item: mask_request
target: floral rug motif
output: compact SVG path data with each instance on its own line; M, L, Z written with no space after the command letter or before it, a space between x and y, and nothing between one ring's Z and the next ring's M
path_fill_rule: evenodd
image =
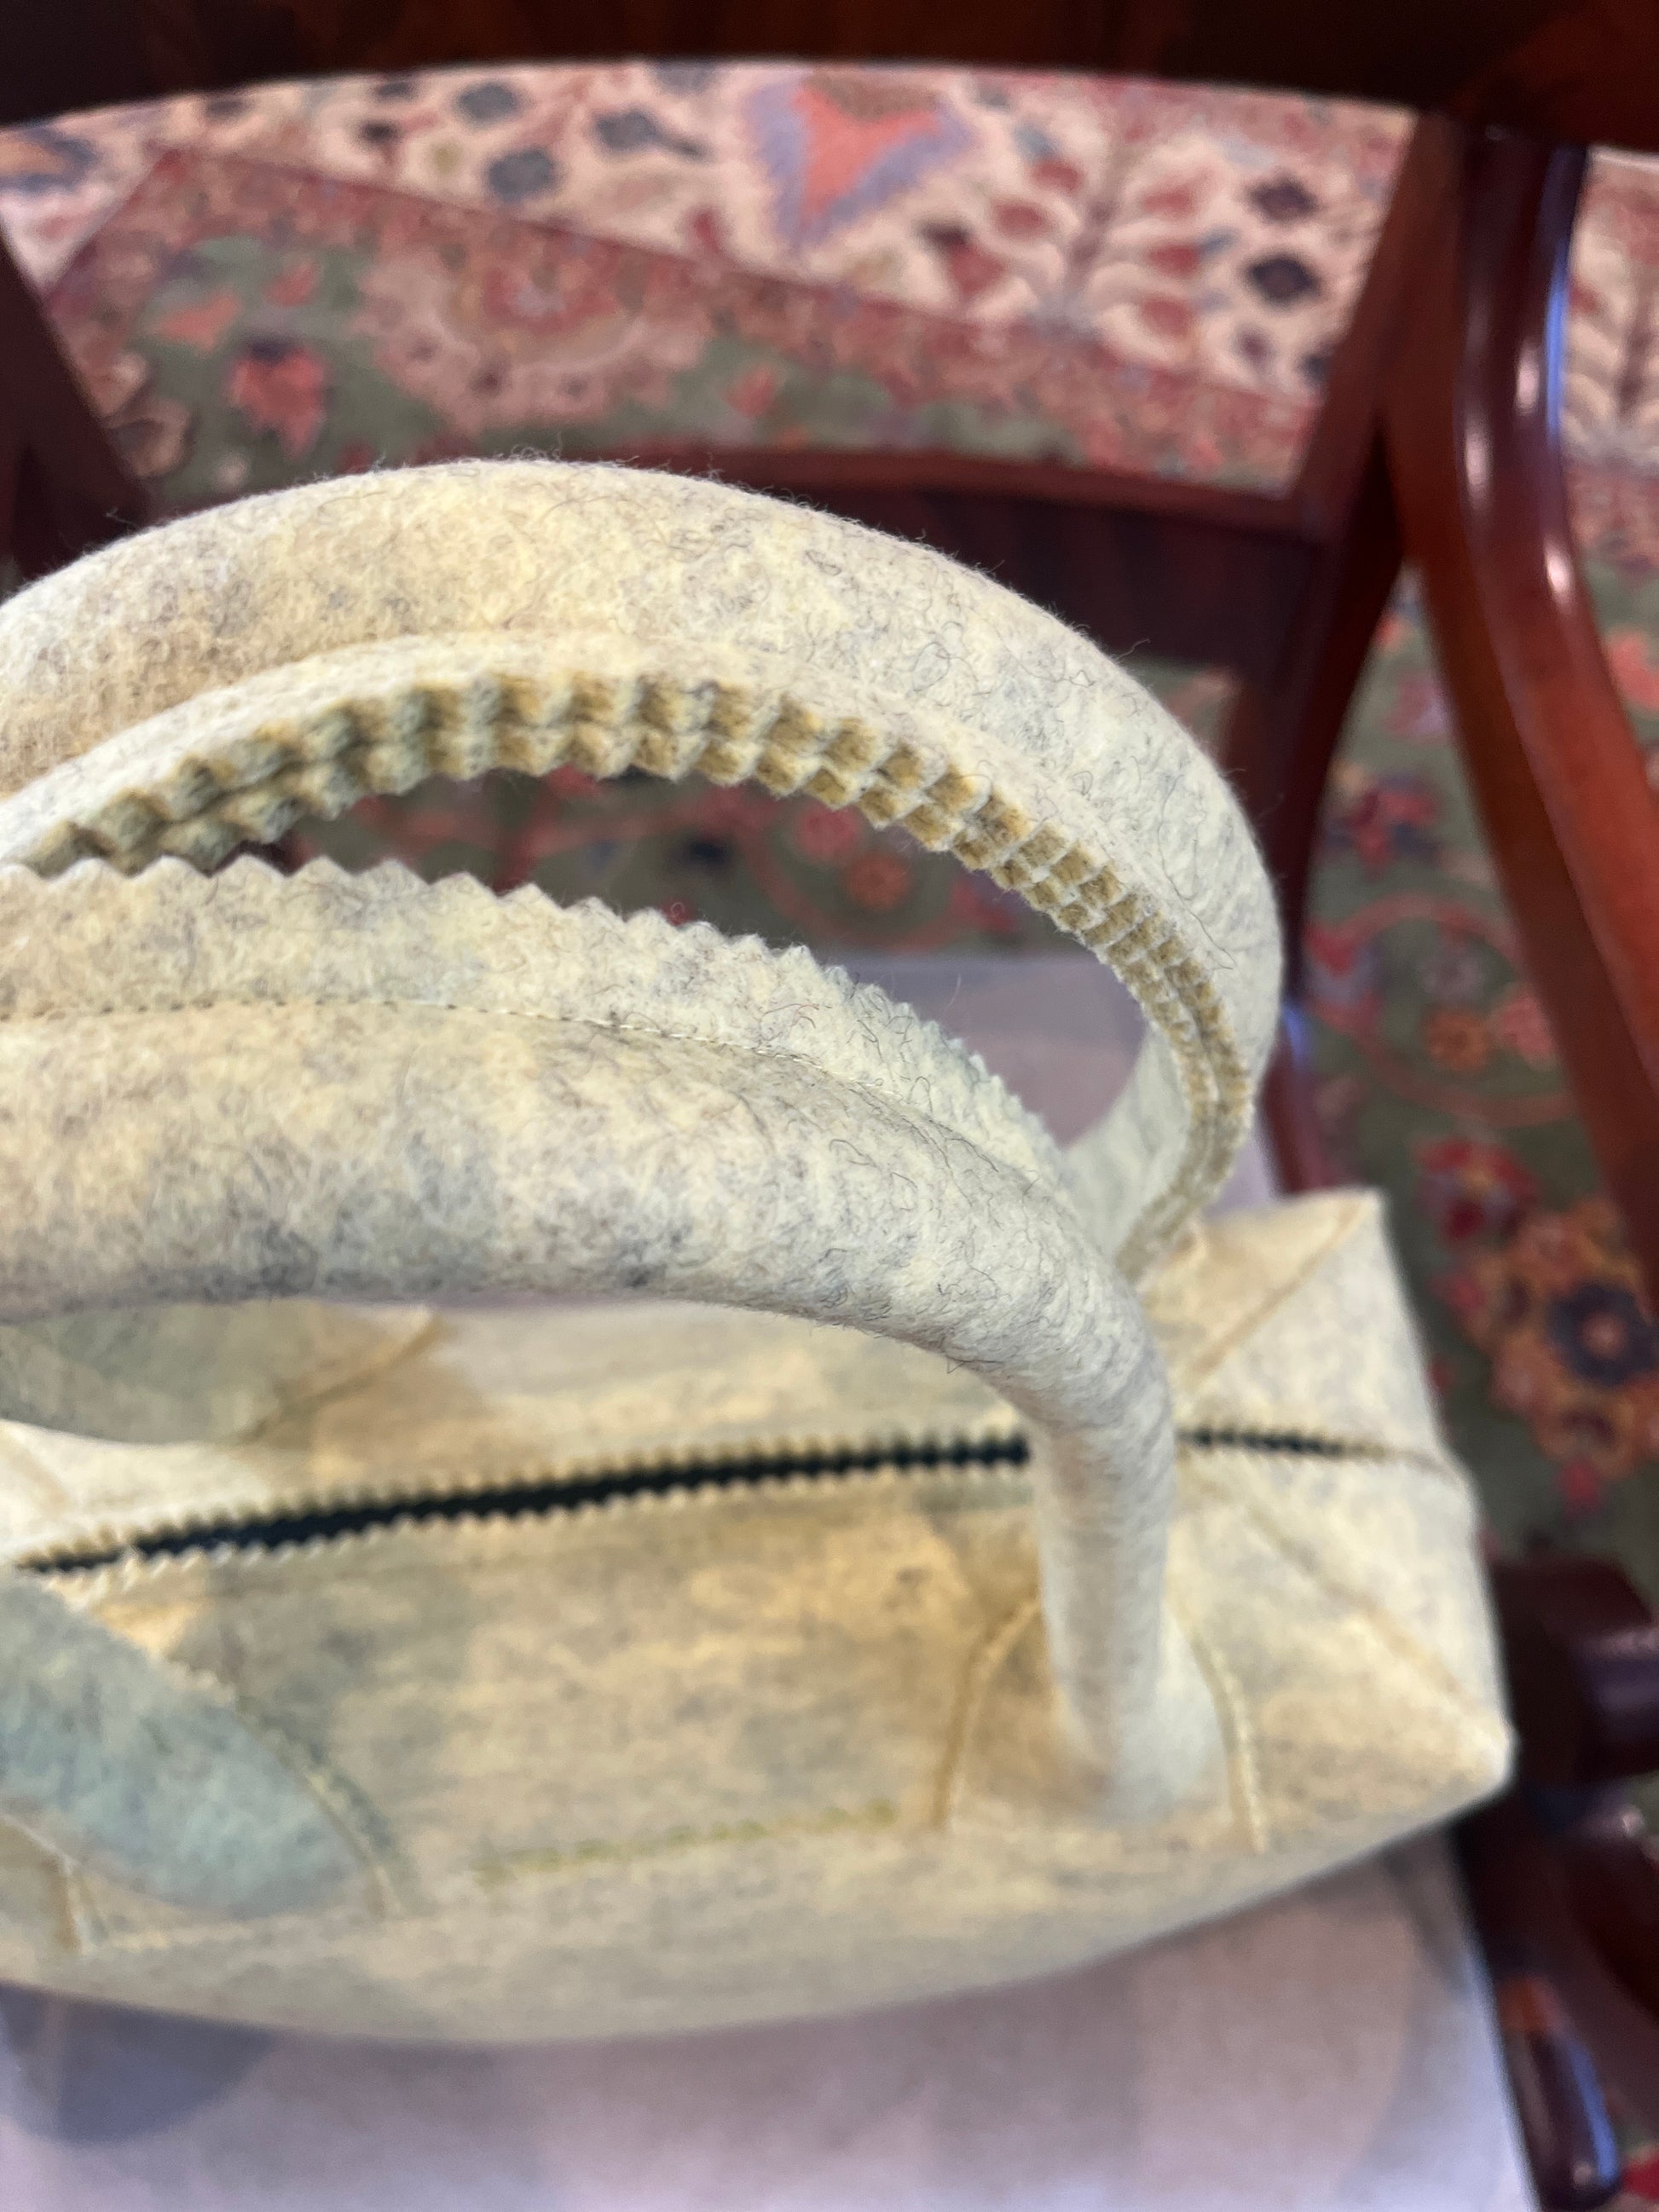
M969 451L1273 489L1292 471L1385 208L1406 121L1377 108L1115 81L973 71L626 64L347 79L117 110L0 133L0 220L131 460L172 510L316 476L475 451L624 452L646 441ZM1308 945L1323 1118L1346 1166L1387 1189L1450 1426L1504 1541L1542 1536L1615 1550L1659 1597L1659 1340L1571 1106L1547 1022L1522 969L1464 781L1414 592L1407 581L1382 629L1331 788ZM313 840L354 864L394 848L433 874L456 869L816 945L921 950L1051 944L1047 927L983 880L809 801L562 774L540 788L507 776L367 805ZM1659 166L1598 155L1576 237L1566 398L1580 540L1613 668L1644 745L1659 753ZM1131 659L1201 737L1214 730L1229 695L1224 677Z
M482 390L461 366L469 345L493 362L498 333L544 321L539 355L577 367L591 354L653 324L647 286L673 262L690 296L714 283L704 323L717 325L729 280L741 276L808 347L819 386L843 368L833 343L842 314L882 331L916 392L935 392L942 365L966 349L990 368L988 413L1034 434L1018 376L1049 345L1115 373L1073 380L1070 408L1048 428L1057 455L1147 466L1145 442L1113 440L1115 408L1140 419L1197 386L1276 404L1273 434L1165 426L1160 466L1271 483L1291 465L1326 356L1356 295L1403 143L1404 118L1389 111L1119 81L957 70L620 64L329 81L109 111L0 135L0 210L19 259L46 289L112 224L190 241L210 211L219 164L267 176L267 214L238 234L221 210L218 234L280 240L286 186L302 234L317 222L299 208L330 199L343 221L347 187L397 196L407 218L357 213L391 228L358 248L394 368L425 363L451 430L465 437L512 421L511 397ZM691 435L894 444L953 438L948 422L872 424L854 407L840 424L833 392L771 395L753 378L728 415L684 424ZM183 230L177 197L136 218L123 206L173 153L202 173ZM478 231L483 215L519 217L544 240L532 271L525 230ZM454 228L412 219L414 210L470 216L458 266ZM303 345L304 331L279 319L265 335ZM416 276L413 301L393 278Z
M1524 973L1462 773L1416 597L1408 580L1385 621L1350 723L1330 793L1307 943L1322 1119L1344 1163L1391 1192L1393 1231L1413 1283L1452 1433L1478 1475L1495 1530L1512 1545L1542 1537L1615 1553L1659 1596L1659 1340L1642 1304L1637 1274L1568 1096L1547 1019ZM1659 479L1581 465L1576 481L1580 539L1610 661L1650 763L1659 767Z

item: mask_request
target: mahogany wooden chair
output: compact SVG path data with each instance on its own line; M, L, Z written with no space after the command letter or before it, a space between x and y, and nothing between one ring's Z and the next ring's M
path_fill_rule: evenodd
M1222 755L1260 834L1297 947L1325 779L1350 699L1405 549L1421 570L1437 647L1500 876L1598 1158L1656 1293L1659 1293L1659 889L1652 798L1599 644L1573 548L1556 422L1566 257L1588 143L1659 151L1659 10L1635 0L1401 0L1388 12L1279 0L1033 0L1026 8L866 0L64 0L0 30L0 120L264 76L608 53L926 59L1140 72L1383 99L1421 110L1364 284L1295 479L1281 495L952 454L662 449L645 457L802 496L985 564L1118 650L1133 644L1231 669L1239 680ZM1497 1587L1525 1749L1525 1786L1464 1830L1465 1869L1494 1972L1518 2108L1547 2203L1603 2203L1618 2181L1599 2075L1659 2129L1659 1860L1614 1785L1659 1765L1659 1630L1614 1571L1524 1561L1498 1565ZM144 496L102 434L16 271L0 256L0 539L26 574L38 573L142 519ZM1268 1134L1287 1188L1329 1179L1300 1070L1294 959L1285 1040L1266 1097Z
M1659 1770L1659 1624L1620 1571L1601 1562L1558 1557L1493 1564L1493 1587L1504 1639L1510 1705L1522 1745L1520 1784L1462 1824L1457 1840L1467 1887L1494 1980L1499 2024L1519 2118L1541 2200L1548 2207L1597 2206L1615 2192L1620 2173L1602 2090L1610 2088L1650 2130L1659 2125L1659 1850L1620 1785Z

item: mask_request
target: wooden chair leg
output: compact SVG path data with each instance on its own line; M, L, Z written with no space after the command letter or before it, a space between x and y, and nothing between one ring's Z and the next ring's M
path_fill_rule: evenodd
M1613 2199L1622 2182L1622 2168L1600 2073L1561 1989L1563 1952L1580 1957L1586 1950L1565 1896L1559 1869L1522 1796L1513 1791L1459 1825L1456 1851L1492 1983L1500 2038L1522 2142L1545 2212L1591 2212Z
M6 336L0 354L0 549L11 554L27 578L43 574L150 520L149 496L99 422L29 284L0 242L0 327Z
M1545 2203L1564 2209L1607 2201L1608 2142L1597 2077L1617 2088L1639 2122L1659 2127L1659 1853L1621 1785L1659 1762L1659 1622L1620 1571L1605 1563L1558 1553L1492 1563L1492 1574L1511 1716L1520 1741L1519 1776L1510 1792L1462 1824L1459 1841L1472 1902L1497 1986L1500 2020L1522 2114Z
M1334 542L1309 552L1309 576L1279 669L1268 681L1243 680L1223 733L1220 758L1261 839L1265 857L1279 897L1287 964L1280 1039L1263 1085L1261 1116L1281 1188L1290 1193L1331 1187L1341 1180L1319 1128L1313 1104L1310 1053L1299 1000L1303 931L1323 793L1350 704L1400 567L1401 545L1380 436L1371 445L1345 526Z
M1278 1042L1263 1080L1260 1097L1259 1119L1280 1192L1293 1194L1336 1188L1345 1180L1328 1146L1315 1107L1310 1048L1305 1016L1294 1003L1287 1002L1281 1014Z
M1374 441L1343 530L1333 544L1310 550L1310 576L1279 666L1269 682L1243 682L1223 736L1221 759L1261 838L1270 872L1279 890L1286 951L1286 998L1294 1000L1300 980L1302 934L1321 805L1330 767L1352 698L1400 567L1401 539L1381 436Z
M1455 125L1438 121L1462 167L1458 211L1423 269L1409 337L1395 356L1385 405L1389 462L1410 554L1421 571L1437 653L1456 717L1462 749L1531 975L1549 1013L1578 1107L1653 1293L1659 1297L1659 832L1642 761L1605 661L1576 555L1559 437L1559 393L1571 234L1585 155L1512 137L1462 138Z

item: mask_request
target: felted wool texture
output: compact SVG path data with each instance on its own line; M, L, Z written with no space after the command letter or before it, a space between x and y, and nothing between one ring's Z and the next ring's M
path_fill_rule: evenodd
M1077 1176L1095 1231L1136 1275L1220 1182L1247 1126L1250 1095L1272 1042L1279 953L1271 892L1249 836L1212 768L1162 708L1085 641L999 586L929 552L839 520L712 484L652 473L550 463L464 463L306 487L222 508L117 544L18 595L0 614L0 680L9 701L0 786L18 796L0 815L0 854L54 871L89 853L137 863L163 849L211 859L245 836L268 837L303 806L332 812L362 792L501 763L543 770L565 757L602 775L636 761L659 773L746 776L897 821L1018 890L1119 968L1158 1031L1118 1108L1077 1147Z
M241 1307L179 1305L107 1310L0 1330L0 1406L6 1414L52 1428L155 1444L248 1434L281 1418L297 1400L326 1393L395 1360L429 1326L429 1317L417 1308L345 1309L295 1299Z
M244 861L210 888L175 862L132 881L86 865L54 884L14 873L0 887L15 932L0 931L0 1161L21 1194L0 1224L0 1313L15 1320L74 1301L96 1310L179 1301L429 1297L447 1292L650 1293L754 1306L893 1335L972 1367L1035 1421L1046 1440L1037 1514L1050 1634L1066 1711L1123 1802L1175 1790L1217 1749L1202 1685L1159 1622L1173 1464L1166 1390L1140 1309L1081 1228L1042 1133L981 1066L875 994L799 975L800 962L701 936L675 947L655 920L628 924L591 905L562 914L536 895L501 905L475 886L308 870L293 882ZM58 1154L61 1170L30 1180L27 1164ZM665 964L685 989L662 994Z
M86 1871L139 1882L156 1899L233 1914L284 1912L327 1903L345 1887L369 1889L369 1871L324 1810L211 1680L199 1680L141 1650L98 1620L66 1607L35 1580L9 1574L0 1595L0 1815Z
M0 1152L19 1202L0 1229L0 1454L17 1480L1 1504L0 1641L51 1618L46 1674L0 1706L0 1765L30 1784L0 1862L0 1974L236 2016L409 2035L645 2033L912 1996L1046 1970L1261 1894L1455 1808L1496 1783L1508 1758L1465 1486L1437 1437L1375 1205L1340 1195L1176 1237L1237 1143L1271 1033L1277 957L1270 898L1237 810L1188 740L1092 647L938 556L714 486L516 465L417 472L258 501L118 547L0 610L9 695L0 872ZM192 873L240 840L428 774L565 760L808 788L988 865L1120 966L1159 1031L1116 1114L1066 1157L977 1063L913 1018L796 956L404 875ZM1030 1434L1030 1468L889 1469L501 1518L419 1518L422 1498L722 1457L851 1456L1012 1433ZM370 1498L410 1511L368 1535L76 1566L151 1534ZM544 1291L627 1294L606 1310L387 1312L384 1302ZM159 1741L179 1778L210 1776L171 1856L167 1819L136 1816ZM136 1662L155 1726L104 1729ZM246 1850L244 1805L293 1849ZM246 1790L221 1749L230 1713L246 1735Z
M234 1638L235 1699L292 1757L372 1856L375 1882L271 1917L170 1904L104 1871L76 1869L66 1924L40 1909L52 1862L0 1852L0 1975L89 1995L337 2032L483 2039L653 2033L912 1998L1045 1972L1251 1901L1450 1813L1498 1784L1508 1759L1466 1484L1420 1404L1379 1372L1405 1321L1376 1201L1338 1193L1226 1218L1206 1230L1203 1261L1160 1268L1146 1291L1184 1435L1167 1591L1215 1697L1227 1759L1184 1803L1147 1819L1115 1818L1078 1769L1056 1722L1024 1469L966 1467L790 1480L550 1515L385 1527L357 1538L52 1572L52 1595L139 1650L194 1674L222 1674ZM991 1392L912 1352L797 1321L650 1302L583 1318L557 1312L446 1314L396 1362L250 1439L167 1453L14 1427L8 1452L27 1462L0 1558L48 1559L70 1530L106 1543L155 1523L371 1495L415 1502L465 1466L478 1484L533 1465L555 1483L660 1453L683 1464L729 1448L734 1421L769 1452L845 1435L964 1434L1006 1419ZM1191 1442L1195 1431L1242 1437L1255 1401L1251 1342L1271 1329L1295 1361L1334 1326L1358 1356L1340 1419L1350 1449L1319 1458ZM1374 1337L1379 1420L1355 1424Z

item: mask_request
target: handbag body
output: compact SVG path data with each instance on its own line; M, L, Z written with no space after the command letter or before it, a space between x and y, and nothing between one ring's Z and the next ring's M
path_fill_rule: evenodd
M16 1200L0 1221L0 1977L81 1996L339 2033L490 2040L653 2033L888 2003L1047 1972L1245 1905L1453 1814L1499 1784L1510 1757L1467 1481L1443 1443L1376 1200L1347 1191L1206 1217L1244 1133L1276 1022L1279 951L1270 891L1237 806L1198 750L1144 691L1061 624L935 554L716 485L599 467L499 462L388 473L249 501L129 540L24 592L0 612L0 1170ZM1117 969L1146 1014L1148 1041L1120 1100L1066 1150L973 1056L902 1006L793 951L390 868L281 874L236 849L427 776L564 765L805 790L985 868Z

